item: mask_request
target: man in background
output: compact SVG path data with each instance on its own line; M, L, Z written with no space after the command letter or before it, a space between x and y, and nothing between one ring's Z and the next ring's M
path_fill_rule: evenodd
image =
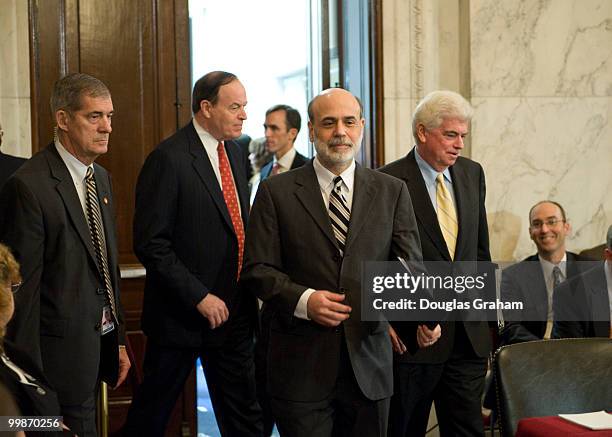
M503 270L500 290L503 301L523 302L525 310L520 320L506 320L500 334L500 341L502 345L550 338L553 324L553 293L556 287L567 279L580 273L581 265L577 262L586 260L576 254L566 251L566 237L571 233L571 226L567 219L564 208L556 201L544 200L535 204L529 211L529 234L537 249L537 253L514 265Z
M12 249L21 266L23 283L15 297L15 315L8 328L7 338L20 346L41 366L48 380L57 392L64 423L80 437L96 435L95 413L98 384L101 379L115 388L126 378L130 364L125 348L125 330L119 296L119 277L117 243L111 185L108 172L93 161L108 151L113 106L109 89L99 80L84 73L69 74L55 83L50 104L56 127L56 135L52 142L20 167L0 191L0 240Z
M9 177L26 161L26 159L5 154L0 150L0 190L4 184ZM0 147L2 144L4 133L1 124L0 125Z
M274 154L273 160L262 168L260 180L263 181L268 177L300 167L306 163L308 159L296 151L294 145L301 126L301 116L297 110L287 105L276 105L266 111L266 117L264 125L266 142L268 150Z
M472 106L460 95L450 91L434 91L426 96L416 107L412 124L416 145L408 155L379 170L402 179L408 188L417 220L424 261L490 261L489 240L485 206L485 176L480 164L460 156L473 112ZM391 402L390 436L424 436L432 403L434 400L441 436L484 436L481 414L481 402L488 355L491 347L488 322L441 322L434 330L422 325L418 327L417 335L432 335L434 331L442 329L440 340L430 348L420 349L413 354L407 353L404 344L411 339L398 337L392 329L391 333L395 351L394 376L394 395Z
M216 70L203 76L194 85L192 102L193 118L191 122L158 145L148 157L138 178L134 224L134 250L147 271L145 286L142 325L147 341L143 372L144 378L130 409L123 435L136 436L163 436L170 415L197 358L201 358L216 419L222 436L261 436L261 411L256 400L253 357L253 337L257 311L255 298L238 287L238 280L242 265L245 231L249 210L245 155L233 140L240 136L246 115L247 93L235 74Z

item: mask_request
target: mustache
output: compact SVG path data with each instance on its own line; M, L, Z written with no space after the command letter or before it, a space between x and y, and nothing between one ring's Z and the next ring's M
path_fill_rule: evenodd
M346 145L354 148L354 144L350 139L346 138L332 138L328 143L329 146Z

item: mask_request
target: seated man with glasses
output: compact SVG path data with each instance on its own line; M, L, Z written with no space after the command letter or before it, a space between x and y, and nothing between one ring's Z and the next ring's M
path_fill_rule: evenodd
M551 338L553 314L552 298L554 289L565 280L580 273L585 268L578 262L587 260L571 252L566 251L565 240L570 233L571 227L567 220L565 211L559 203L548 200L537 202L529 211L529 233L537 248L537 253L514 265L503 270L502 274L501 291L502 299L506 301L519 301L525 303L520 321L514 317L510 320L506 319L504 327L500 334L501 345Z

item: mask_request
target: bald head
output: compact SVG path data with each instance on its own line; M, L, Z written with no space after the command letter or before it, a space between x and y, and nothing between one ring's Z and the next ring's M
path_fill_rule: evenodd
M361 145L365 122L362 116L362 109L359 100L348 91L338 88L334 88L323 91L311 101L308 108L309 118L308 126L310 139L314 144L319 162L334 174L339 175L351 165Z

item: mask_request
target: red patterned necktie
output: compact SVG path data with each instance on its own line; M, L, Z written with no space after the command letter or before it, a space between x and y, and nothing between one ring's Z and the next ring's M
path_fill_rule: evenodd
M278 163L278 162L273 165L272 170L270 174L272 176L276 175L278 174L280 170L280 166Z
M232 223L238 242L238 269L237 276L239 277L242 265L245 237L245 233L243 223L241 217L235 186L231 171L229 161L223 143L219 142L217 149L219 162L219 167L221 178L223 195Z

